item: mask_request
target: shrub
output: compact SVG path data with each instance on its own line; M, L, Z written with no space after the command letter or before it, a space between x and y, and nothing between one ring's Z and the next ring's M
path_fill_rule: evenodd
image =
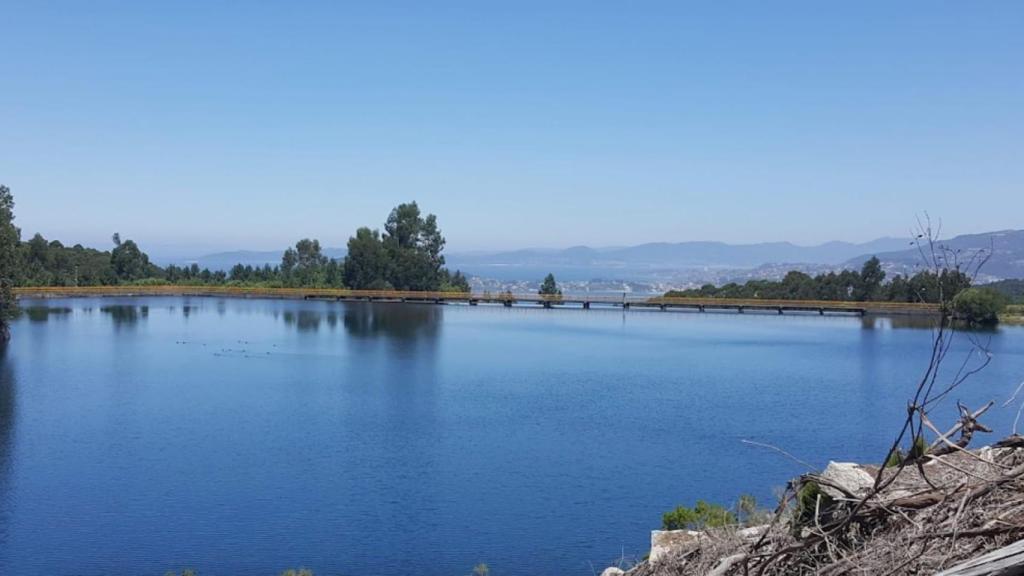
M748 494L741 494L736 505L736 517L740 524L746 526L754 526L767 523L771 520L772 512L759 507L755 497Z
M904 456L902 452L899 448L895 448L889 455L883 467L889 468L896 467L900 465L904 461Z
M928 445L922 434L915 437L915 438L910 451L910 458L917 459L925 456L928 450Z
M167 285L168 283L165 279L161 278L153 277L146 277L129 282L127 283L136 286L158 286Z
M955 296L952 303L955 317L971 324L989 325L998 323L998 316L1006 307L1006 297L992 290L984 288L968 288Z
M813 523L818 510L827 508L832 504L832 499L828 494L823 491L818 483L812 481L804 483L797 494L797 501L796 518L798 522L793 526L806 525Z
M662 515L663 530L698 529L720 527L737 523L737 517L731 512L718 504L711 504L699 499L693 509L681 506Z

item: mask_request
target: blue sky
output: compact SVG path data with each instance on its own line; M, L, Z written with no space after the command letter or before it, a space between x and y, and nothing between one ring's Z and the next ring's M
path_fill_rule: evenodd
M437 215L452 251L540 246L607 245L710 239L733 242L861 240L904 234L922 210L942 218L948 234L1023 227L1024 217L1024 2L958 2L914 2L321 2L1 2L0 20L0 180L15 192L20 227L71 243L105 245L114 230L158 252L192 253L235 248L276 249L306 235L340 247L358 225L379 225L398 202L413 200Z

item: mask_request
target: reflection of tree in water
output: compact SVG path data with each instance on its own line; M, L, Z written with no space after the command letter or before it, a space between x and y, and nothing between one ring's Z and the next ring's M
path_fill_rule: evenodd
M931 316L909 315L877 316L868 315L861 318L861 325L863 329L869 330L887 327L894 329L920 329L931 330L938 327L939 319ZM979 333L996 333L998 329L992 326L973 326L953 321L952 326L956 331Z
M423 337L433 337L438 333L443 317L443 307L435 305L405 304L347 304L344 313L344 325L349 334L355 337L371 337L384 336L402 340L410 340Z
M333 330L338 324L338 313L334 311L300 310L285 310L282 315L284 322L290 326L294 326L301 332L313 332L319 330L321 324L325 322Z
M0 502L6 501L9 488L10 466L11 454L13 450L13 427L15 416L15 399L16 389L13 368L11 361L7 356L7 343L0 343Z
M54 316L60 318L65 318L72 313L72 309L68 307L27 306L22 308L24 313L30 322L45 322L49 320L50 316Z
M148 317L149 310L149 306L117 305L104 306L100 308L101 312L109 315L115 327L127 326L131 326Z
M436 334L442 318L442 307L433 305L362 303L346 303L342 313L336 310L312 309L287 309L280 312L280 317L286 325L294 327L301 332L316 332L324 325L333 330L341 323L351 336L366 338L384 336L399 339L412 339Z

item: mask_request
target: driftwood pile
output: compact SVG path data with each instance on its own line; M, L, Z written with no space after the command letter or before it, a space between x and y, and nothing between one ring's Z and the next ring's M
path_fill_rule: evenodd
M653 563L645 561L626 573L631 576L853 574L880 576L899 574L941 574L945 576L973 576L985 574L1024 574L1024 537L1024 436L1013 435L991 446L975 450L966 449L975 432L988 430L976 420L988 407L972 413L961 406L961 418L955 429L939 436L930 448L891 461L888 467L832 463L823 473L805 475L791 482L770 524L755 530L740 527L711 529Z

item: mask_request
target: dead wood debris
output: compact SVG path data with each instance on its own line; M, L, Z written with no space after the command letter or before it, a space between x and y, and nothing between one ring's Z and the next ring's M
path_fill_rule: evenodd
M792 481L771 525L755 543L744 538L738 528L707 530L695 545L674 552L653 565L644 561L626 574L630 576L749 575L847 575L934 574L1024 538L1024 437L1014 435L988 447L970 451L963 442L891 468L860 467L878 479L873 488L856 490L839 485L822 475L808 474ZM976 425L974 414L966 413L964 424Z

